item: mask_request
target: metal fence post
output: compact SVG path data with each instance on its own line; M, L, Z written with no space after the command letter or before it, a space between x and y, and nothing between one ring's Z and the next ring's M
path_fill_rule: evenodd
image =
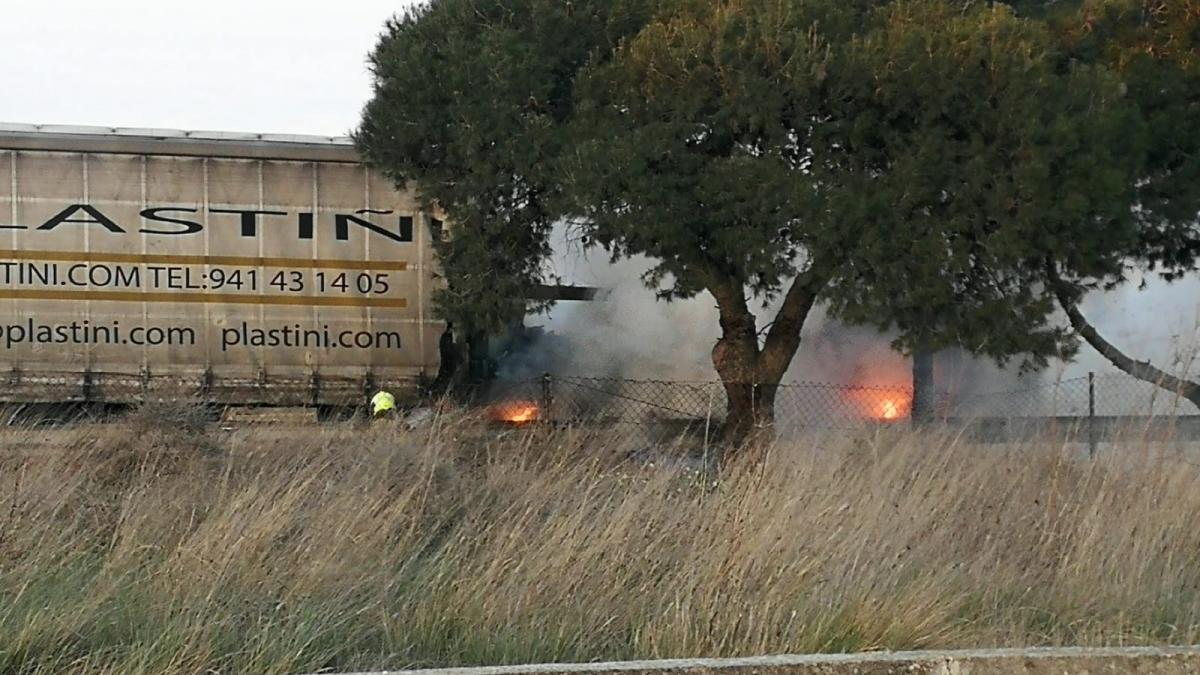
M362 388L362 394L365 404L356 402L354 409L358 415L360 410L369 420L372 414L369 402L375 392L376 383L374 373L369 369L365 371L361 384Z
M553 419L552 414L553 395L552 376L550 373L544 373L542 377L541 388L541 403L540 407L542 414L538 416L549 423Z
M207 366L202 375L200 386L200 393L201 397L206 403L210 401L211 394L213 387L215 377L211 366Z
M1095 394L1095 372L1088 372L1088 445L1089 459L1094 458L1096 454L1097 450L1096 415Z
M912 396L910 414L911 422L914 427L924 426L931 422L934 416L936 390L934 352L924 348L916 348L912 356Z

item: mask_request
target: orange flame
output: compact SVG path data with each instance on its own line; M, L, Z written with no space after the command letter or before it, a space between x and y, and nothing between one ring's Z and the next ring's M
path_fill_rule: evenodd
M882 404L880 413L881 418L885 420L895 420L900 416L899 407L896 401L891 399L887 399Z
M848 392L848 397L863 418L883 422L893 422L905 419L911 412L911 396L903 392L885 391L869 388L863 388Z
M491 412L492 418L496 420L514 424L523 424L532 422L536 420L538 416L538 406L532 402L518 401L501 404L493 408Z

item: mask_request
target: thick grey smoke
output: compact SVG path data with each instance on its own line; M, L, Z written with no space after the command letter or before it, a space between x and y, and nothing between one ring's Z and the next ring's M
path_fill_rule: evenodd
M601 254L590 256L560 256L559 263L564 282L600 287L603 291L602 299L594 302L563 302L554 307L549 315L527 320L530 325L539 324L560 339L549 343L557 346L553 354L539 353L536 347L530 354L534 366L548 357L554 360L549 370L588 376L679 381L709 381L715 378L709 354L720 333L715 306L705 297L673 302L661 302L641 283L641 276L651 265L646 259L636 258L611 263Z
M555 336L505 364L504 376L519 377L547 371L587 376L678 381L710 381L717 378L709 355L719 335L716 306L706 293L688 301L660 302L640 279L651 263L640 257L612 263L602 251L584 252L569 244L561 232L557 235L554 271L567 283L598 286L606 292L600 302L561 302L546 316L528 319ZM1148 360L1177 374L1195 376L1200 374L1192 356L1200 340L1200 279L1191 277L1171 285L1151 277L1143 290L1135 283L1111 293L1092 295L1083 305L1087 315L1107 337L1131 355ZM827 317L819 307L806 323L802 345L784 381L905 388L911 384L911 363L891 347L891 338L870 328L848 326ZM1089 371L1104 375L1120 372L1087 345L1071 363L1053 363L1046 371L1025 375L964 353L948 352L937 355L938 388L963 396L1027 389L1088 376ZM758 307L761 328L775 309Z
M1094 293L1086 299L1083 309L1087 316L1108 339L1128 354L1140 360L1147 360L1175 374L1187 377L1200 376L1195 356L1200 343L1200 277L1194 274L1176 282L1168 283L1155 276L1148 276L1110 293ZM1073 363L1061 365L1068 376L1079 376L1091 371L1102 373L1118 372L1097 352L1087 346Z

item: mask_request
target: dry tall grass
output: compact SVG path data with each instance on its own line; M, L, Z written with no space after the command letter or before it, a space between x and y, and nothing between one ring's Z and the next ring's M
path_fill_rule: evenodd
M267 429L230 434L141 420L136 424L49 431L5 431L0 480L0 673L287 673L411 666L992 645L1195 643L1200 633L1200 468L1179 456L1151 456L1135 441L1092 463L1053 446L969 447L950 436L901 434L787 443L729 468L716 481L657 466L623 464L602 433L522 431L503 437L455 419L415 432L342 426L284 432Z

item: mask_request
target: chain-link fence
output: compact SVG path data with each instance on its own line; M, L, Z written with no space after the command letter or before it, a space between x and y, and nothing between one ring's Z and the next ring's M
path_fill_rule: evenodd
M964 396L945 391L935 394L930 420L975 427L987 433L1011 435L1050 426L1111 428L1140 419L1183 420L1200 423L1200 411L1190 400L1152 384L1121 375L1086 376L1081 378L1046 381L1022 389ZM566 424L708 425L719 426L726 413L726 390L720 382L678 382L547 375L531 380L496 383L486 400L494 417L516 421L538 420ZM778 385L774 392L774 426L779 433L812 429L844 429L898 425L911 421L913 393L911 388L855 386L801 382ZM750 387L751 392L771 393L763 387Z
M393 390L403 405L420 406L424 382L380 380L367 374L358 378L333 378L314 374L299 378L282 378L261 373L254 377L217 377L208 372L184 376L143 373L61 372L26 372L15 370L0 374L0 404L10 408L66 404L133 405L148 402L175 401L203 402L219 407L292 407L334 412L340 417L364 410L372 394L379 389ZM719 429L726 414L726 388L718 381L689 382L585 377L548 374L534 379L494 383L475 399L495 420L519 423L537 421L568 425L656 427L668 431L688 428ZM1020 389L973 395L938 392L929 418L982 430L976 435L999 438L1050 425L1079 427L1083 420L1091 430L1117 427L1138 420L1181 420L1200 437L1200 411L1191 401L1163 388L1122 375L1091 375L1079 378L1044 380ZM913 391L906 387L875 387L794 381L773 388L749 386L750 396L773 397L774 425L778 433L896 426L911 420Z
M535 380L501 383L492 388L489 398L500 415L536 407L539 419L560 422L603 422L652 423L670 420L719 421L726 415L726 391L720 382L688 382L581 377L546 375ZM859 387L814 383L793 383L778 386L774 392L776 418L806 426L843 426L868 421L901 421L909 416L911 404L911 389L895 387ZM750 387L751 395L771 395L762 387Z
M1055 380L1016 390L989 393L959 398L951 408L951 414L966 417L1082 417L1092 415L1104 417L1171 416L1187 416L1200 414L1197 406L1177 392L1122 374L1107 374Z

